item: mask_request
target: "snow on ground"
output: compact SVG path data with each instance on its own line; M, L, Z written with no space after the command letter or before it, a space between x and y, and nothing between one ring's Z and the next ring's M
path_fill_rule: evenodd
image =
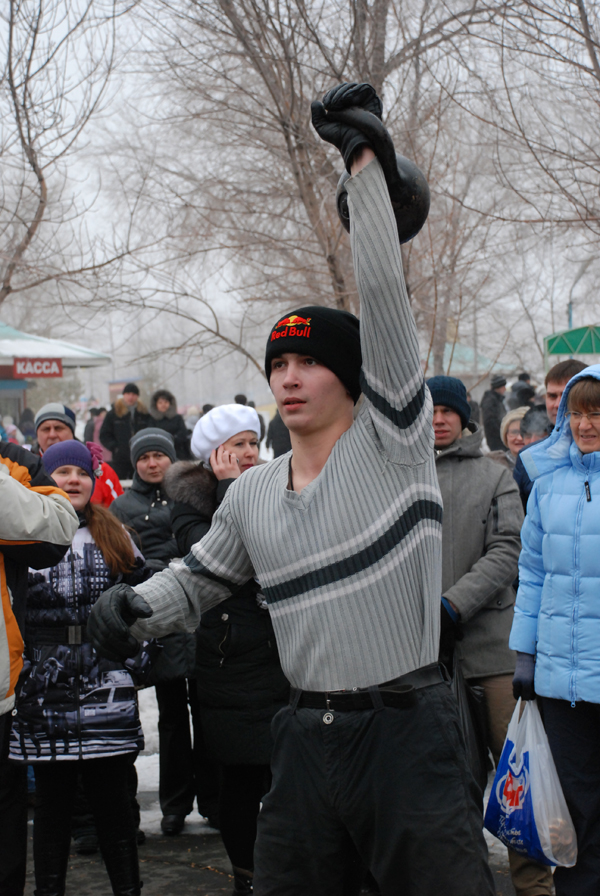
M154 687L138 690L139 712L145 740L145 748L136 760L136 768L138 776L138 792L153 792L158 794L159 780L159 753L158 724L158 709ZM158 825L161 817L160 809L157 801L156 806L158 814Z
M138 698L140 717L145 740L145 748L141 755L142 756L149 754L158 754L159 749L158 730L158 707L155 694L155 687L150 687L138 691ZM158 787L158 776L156 779L156 790Z
M138 776L138 792L158 792L159 782L159 753L148 755L143 753L138 756L135 764Z

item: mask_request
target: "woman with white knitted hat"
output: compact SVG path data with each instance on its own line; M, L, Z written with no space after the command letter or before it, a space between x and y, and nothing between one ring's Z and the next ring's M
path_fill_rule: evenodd
M218 480L224 479L219 473L229 473L228 478L237 478L240 474L256 464L258 460L258 444L260 436L260 421L256 410L248 406L236 404L217 406L201 417L195 425L191 441L192 454L211 466Z
M221 779L219 826L234 872L234 895L245 896L252 893L253 856L257 818L262 798L271 785L270 763L272 744L270 728L272 717L289 700L289 685L282 671L270 617L256 581L252 579L240 587L232 596L204 614L197 632L197 687L203 735L209 750L220 763ZM163 482L174 503L170 522L183 557L209 530L214 513L237 478L258 464L260 423L257 412L251 407L233 404L213 408L196 422L191 442L192 453L204 463L176 463L168 470Z

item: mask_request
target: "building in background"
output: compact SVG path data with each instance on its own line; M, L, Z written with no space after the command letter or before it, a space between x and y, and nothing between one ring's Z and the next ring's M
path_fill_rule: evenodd
M27 391L30 386L29 380L47 378L62 378L66 369L97 367L110 364L111 356L61 340L44 338L22 332L0 321L0 415L10 415L17 421L28 402Z

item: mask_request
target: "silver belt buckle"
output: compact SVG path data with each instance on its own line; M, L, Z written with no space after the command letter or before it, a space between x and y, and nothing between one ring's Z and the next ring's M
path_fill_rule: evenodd
M69 645L82 645L82 625L71 625L67 627L68 631L68 641Z

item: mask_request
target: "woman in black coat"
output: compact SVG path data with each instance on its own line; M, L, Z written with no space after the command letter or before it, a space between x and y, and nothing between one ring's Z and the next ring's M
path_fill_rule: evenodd
M177 412L177 403L175 397L168 390L160 389L153 394L149 411L153 421L152 425L169 432L174 439L176 455L179 460L188 460L192 457L189 446L189 434L182 415Z
M195 672L196 636L190 632L180 632L162 637L158 643L163 647L154 663L147 684L155 685L159 714L159 797L162 814L161 827L163 833L173 835L180 834L197 798L198 812L216 823L218 795L218 769L215 762L209 761L203 742L196 695ZM157 571L165 567L180 553L171 526L171 510L173 503L164 489L164 476L175 460L175 449L172 437L159 428L149 427L136 435L131 443L131 460L135 470L131 488L112 503L110 510L132 533L133 539L143 553L149 567ZM193 743L190 731L190 713L193 732Z
M269 612L255 580L250 580L225 601L203 615L197 634L197 688L203 732L207 745L221 764L222 778L219 813L221 835L234 869L235 894L250 894L252 890L253 850L256 837L256 823L261 800L271 785L270 761L272 748L270 727L273 716L289 700L289 684L282 671ZM210 467L191 463L177 463L166 473L165 486L174 503L172 511L172 526L182 557L208 532L213 515L235 478L258 461L258 433L249 430L235 435L211 453ZM217 432L221 422L223 408L216 408L209 413L216 417ZM196 425L211 429L206 414Z

